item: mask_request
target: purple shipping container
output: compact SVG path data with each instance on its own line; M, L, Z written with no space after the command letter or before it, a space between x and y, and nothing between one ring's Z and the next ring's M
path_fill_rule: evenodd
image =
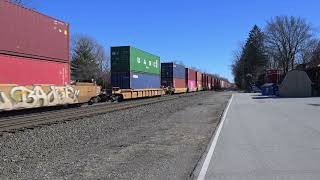
M145 89L160 88L160 77L159 75L143 73L131 72L113 72L111 75L112 83L113 87L118 87L122 89Z

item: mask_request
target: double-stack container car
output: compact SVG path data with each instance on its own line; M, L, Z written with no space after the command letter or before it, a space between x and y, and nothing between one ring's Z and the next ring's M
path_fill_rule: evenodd
M161 83L160 74L160 57L147 52L141 50L131 46L120 46L116 47L111 47L111 77L113 89L117 89L113 92L120 100L127 99L163 95L164 91L160 87L160 81Z
M203 73L202 76L202 86L203 90L210 90L211 88L209 80L210 75L209 75L205 73Z
M202 85L202 73L198 71L196 73L196 77L197 91L202 91L203 90Z
M187 88L188 88L188 92L193 92L197 91L197 71L193 70L189 68L186 68L185 71L186 79L185 77Z
M214 86L214 82L213 84L214 80L214 78L211 74L209 77L209 90L213 90Z
M5 0L0 0L0 111L49 106L53 106L65 104L72 104L86 102L100 93L100 88L89 83L84 83L73 86L70 85L70 63L69 38L70 40L69 24L48 16L12 3Z
M220 82L219 78L217 77L215 77L214 80L214 90L218 90L221 89Z
M182 65L180 65L172 62L170 63L161 63L161 86L166 89L169 94L178 93L185 93L187 92L186 79L186 74L185 67Z

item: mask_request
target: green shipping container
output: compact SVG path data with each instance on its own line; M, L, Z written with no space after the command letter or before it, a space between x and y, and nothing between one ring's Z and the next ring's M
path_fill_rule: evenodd
M154 74L160 74L161 69L160 64L160 57L141 50L130 46L122 46L118 47L111 47L111 71L114 72L138 72Z

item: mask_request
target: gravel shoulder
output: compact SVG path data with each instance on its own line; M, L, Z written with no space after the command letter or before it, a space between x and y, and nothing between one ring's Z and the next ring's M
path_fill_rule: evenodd
M0 179L140 179L188 179L202 154L205 150L218 123L220 116L232 93L205 92L203 94L145 106L119 111L84 119L46 126L12 134L7 134L0 138Z

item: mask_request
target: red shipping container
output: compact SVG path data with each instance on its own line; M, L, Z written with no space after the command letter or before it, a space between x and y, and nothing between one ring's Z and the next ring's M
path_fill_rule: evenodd
M190 92L192 91L196 91L197 89L197 85L195 80L188 80L187 82L188 88Z
M43 61L36 60L34 59L18 57L14 56L0 55L0 84L10 84L25 85L42 84L63 85L70 84L70 67L69 63L65 63L49 61L41 60Z
M209 89L210 85L209 80L209 75L205 74L202 74L202 88L207 89Z
M173 81L174 82L173 85L174 83L174 88L186 88L186 83L185 79L174 78Z
M161 85L164 87L180 88L186 88L186 81L185 79L175 78L161 78Z
M201 72L197 72L196 80L197 78L196 82L197 80L197 86L198 90L202 90L202 73Z
M206 75L206 87L208 90L211 89L211 86L210 79L211 81L210 77L211 79L210 75Z
M206 85L205 86L206 82L205 80L206 80L205 74L202 74L201 81L202 88L203 86L205 89Z
M274 83L279 84L281 79L281 71L279 70L268 70L265 77L265 83Z
M209 78L209 88L212 89L213 89L214 85L214 79L211 75Z
M219 89L220 87L220 81L216 76L214 79L214 88Z
M189 68L186 68L186 79L185 77L186 81L191 80L196 80L196 76L197 72Z
M196 81L200 81L201 83L202 79L202 73L197 71L196 74Z
M0 53L19 56L63 62L69 62L69 26L68 24L45 15L39 13L33 10L25 8L21 6L10 3L4 0L0 0L0 46Z

